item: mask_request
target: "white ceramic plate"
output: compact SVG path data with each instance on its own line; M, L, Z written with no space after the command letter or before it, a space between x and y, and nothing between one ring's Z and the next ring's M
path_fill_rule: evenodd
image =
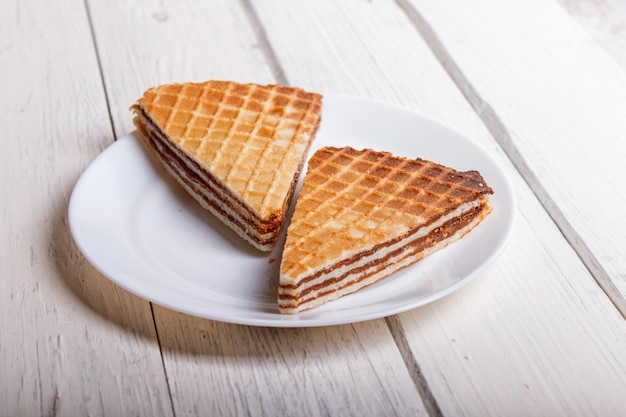
M400 271L369 287L313 310L294 315L280 315L276 302L278 270L286 226L278 244L272 254L263 254L250 246L206 212L173 181L147 150L136 132L118 140L95 159L77 182L69 203L69 224L76 243L85 256L100 272L125 289L150 301L181 312L210 319L241 324L278 327L299 327L333 325L368 320L407 311L452 293L478 275L503 249L512 231L516 208L512 187L501 168L482 148L457 132L415 112L376 101L339 96L326 96L320 129L310 154L320 147L328 145L385 150L401 156L426 158L461 170L478 169L496 193L492 196L493 212L474 230L459 241L411 266Z

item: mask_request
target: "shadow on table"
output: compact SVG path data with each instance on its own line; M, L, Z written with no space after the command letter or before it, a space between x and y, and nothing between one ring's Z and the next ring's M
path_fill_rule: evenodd
M150 303L132 294L110 281L93 267L82 254L73 240L68 224L68 217L67 212L70 189L67 193L68 198L58 198L59 206L54 208L54 213L48 245L48 255L56 267L59 276L70 291L86 306L100 316L125 330L130 331L142 337L156 340Z

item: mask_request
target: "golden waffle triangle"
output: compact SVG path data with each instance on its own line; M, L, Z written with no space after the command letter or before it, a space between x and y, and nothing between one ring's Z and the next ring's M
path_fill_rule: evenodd
M290 314L313 308L369 285L462 237L480 222L491 211L488 195L494 193L477 171L461 172L429 161L398 157L386 152L327 147L319 150L311 157L288 231L280 269L278 304L280 312Z
M170 174L203 206L255 247L264 251L271 250L277 238L299 174L311 143L320 124L322 99L321 95L307 92L299 88L274 85L243 84L226 81L207 81L209 82L164 85L147 90L132 108L135 113L135 124L143 132Z

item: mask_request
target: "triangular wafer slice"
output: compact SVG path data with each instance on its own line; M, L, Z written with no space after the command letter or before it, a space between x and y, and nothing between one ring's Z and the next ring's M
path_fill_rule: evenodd
M270 85L242 84L224 81L164 85L147 90L132 108L135 113L135 124L143 132L170 174L204 207L251 244L263 251L271 250L277 238L299 175L311 143L320 124L322 99L321 95L307 92L299 88Z
M491 211L488 195L494 193L477 171L461 172L429 161L397 157L385 152L326 147L319 150L311 158L287 233L287 237L281 263L278 294L278 306L281 313L295 313L318 306L369 285L462 237L480 222Z

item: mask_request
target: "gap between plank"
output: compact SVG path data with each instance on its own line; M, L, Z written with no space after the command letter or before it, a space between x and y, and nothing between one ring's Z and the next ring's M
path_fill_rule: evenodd
M155 330L155 334L157 339L157 343L159 348L159 354L160 354L163 371L170 401L170 405L172 413L172 416L176 416L176 413L174 405L173 395L171 387L163 353L163 349L159 334L159 331L155 315L153 303L149 301L150 308Z
M271 72L277 83L286 86L290 85L277 56L272 47L265 30L258 16L249 0L240 0L242 8L248 20L248 22L257 40L260 49L270 68Z
M93 47L96 59L102 87L104 93L108 116L112 131L112 135L114 139L114 141L117 140L115 133L116 132L108 93L106 86L102 64L96 38L95 31L93 23L92 16L88 0L84 0L84 5L91 37Z
M389 316L384 319L398 349L409 372L411 378L421 398L429 417L444 417L433 394L429 388L427 381L422 372L419 364L413 354L403 328L397 316Z
M566 217L529 166L523 156L515 145L507 128L491 105L484 101L454 60L431 26L415 7L410 4L408 0L396 0L397 4L404 12L422 37L437 59L472 107L488 130L533 192L552 219L568 243L574 250L596 282L623 317L626 319L626 299L623 298L607 272L576 230L569 222Z

